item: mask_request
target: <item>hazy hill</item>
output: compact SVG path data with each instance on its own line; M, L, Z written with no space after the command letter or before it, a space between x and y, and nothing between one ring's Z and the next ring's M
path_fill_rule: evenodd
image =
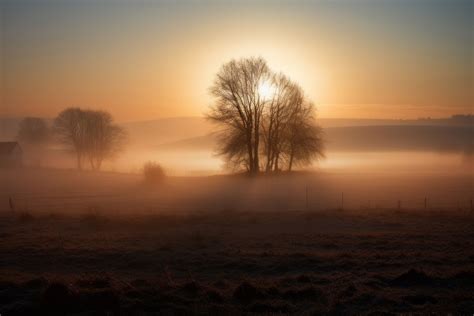
M474 115L454 115L448 118L434 119L429 118L409 119L351 119L329 118L324 118L318 119L319 124L324 128L335 127L362 126L380 126L393 125L398 126L402 125L404 126L408 125L425 126L470 126L474 125Z
M380 140L373 140L374 145L386 147L385 141L401 142L389 134L399 131L403 133L402 138L411 138L410 133L422 133L423 140L418 144L430 143L433 147L439 137L444 138L443 133L447 133L454 137L458 134L466 135L465 128L474 126L474 115L457 115L450 118L440 119L397 120L379 119L318 119L319 124L326 130L331 148L352 146L350 140L343 140L353 132L358 133L360 140L355 139L356 147L360 147L366 137L376 137L369 135L375 131L384 131ZM185 117L181 118L171 118L129 123L123 124L129 132L132 142L149 145L157 145L162 148L178 148L199 149L212 148L215 141L211 134L215 128L209 121L202 117ZM336 128L349 128L351 127L362 127L359 129L340 131ZM436 128L441 126L457 128L443 130ZM378 130L384 126L393 126L393 129ZM430 136L424 133L435 132L429 141ZM441 142L451 141L450 136L445 136L449 138ZM408 126L415 127L411 129L401 129ZM460 136L464 143L466 136ZM366 128L372 126L377 129Z
M397 126L358 126L334 128L329 128L325 129L328 150L366 151L383 150L407 150L430 151L452 151L473 152L473 142L474 130L472 126L422 126L401 125Z
M198 135L206 135L212 132L213 128L212 124L203 118L201 117L177 117L175 118L168 118L145 121L141 121L121 124L128 130L131 143L135 144L154 145L166 142L172 142L192 137Z
M214 125L202 117L177 117L175 118L169 118L146 121L140 121L121 124L128 129L132 137L140 142L147 139L156 144L172 142L189 138L200 137L211 133L214 129ZM450 118L442 119L433 119L425 118L413 120L368 119L350 119L324 118L318 119L319 124L324 128L360 126L410 126L414 125L419 126L472 126L474 123L474 116L470 115L457 115Z
M472 148L472 128L474 124L474 115L457 115L450 118L440 119L397 120L363 119L318 119L319 123L325 130L328 149L333 150L370 150L377 149L386 150L402 148L406 149L455 150L466 148ZM163 149L187 149L200 150L214 148L215 140L211 134L215 127L203 117L177 117L143 121L120 123L129 133L129 146L138 145L149 147L154 146ZM0 118L0 140L15 140L21 118ZM51 123L51 119L46 120Z
M165 142L170 142L191 137L198 135L205 135L211 133L212 129L212 125L202 117L177 117L175 118L168 118L143 121L120 123L128 132L129 136L129 144L157 144ZM15 139L18 132L19 123L23 118L0 118L0 141L11 140ZM52 124L53 119L49 118L45 118L48 124Z
M441 151L451 151L474 152L474 128L471 126L425 126L421 125L417 126L407 125L388 125L384 126L360 126L338 127L329 127L324 129L327 149L331 151L379 151L402 150ZM211 150L215 148L216 138L215 134L208 134L208 135L189 138L183 140L161 144L157 146L158 149L167 150Z

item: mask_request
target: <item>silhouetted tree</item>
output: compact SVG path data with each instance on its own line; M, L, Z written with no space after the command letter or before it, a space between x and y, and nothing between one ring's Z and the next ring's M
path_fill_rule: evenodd
M226 168L235 171L241 170L242 168L249 173L251 169L251 163L249 159L248 140L245 133L240 129L232 128L232 127L218 134L217 142L218 140L218 154L224 157L226 164Z
M17 137L19 141L26 144L33 145L41 145L47 142L50 135L50 131L47 124L43 119L35 117L26 117L21 121L19 125L19 129Z
M126 136L125 131L119 126L113 123L113 118L109 113L102 111L92 111L85 111L87 128L86 129L86 150L89 160L91 168L97 170L100 168L104 159L112 157L121 150Z
M53 130L54 132L62 143L72 149L76 153L77 167L80 171L82 168L82 161L86 151L86 117L84 112L79 108L69 108L62 111L55 119L53 125Z
M293 113L288 123L286 130L284 145L286 158L288 162L288 171L291 171L294 165L307 165L312 163L312 161L324 158L324 154L323 133L321 128L315 123L314 112L314 106L310 103L302 103Z
M32 162L38 166L42 165L41 164L44 151L45 147L50 137L50 130L47 124L44 119L35 117L27 117L20 121L17 139L21 142L25 155L30 163Z
M283 158L285 148L287 131L290 126L290 119L299 111L304 99L303 93L300 87L282 74L273 75L272 81L274 93L267 103L264 118L262 121L262 132L265 143L266 168L265 166L266 173L267 172L280 170L280 162Z
M100 169L103 160L111 157L120 150L124 142L126 135L124 130L113 122L112 116L109 113L101 111L83 110L79 108L68 108L60 113L56 118L54 122L54 130L63 144L67 145L76 153L77 165L78 170L83 168L82 164L84 159L88 159L91 168L95 170Z
M211 108L208 118L219 124L222 128L218 137L218 154L223 156L228 166L234 170L243 169L252 174L260 171L260 162L263 161L263 167L266 172L279 171L283 163L287 163L287 168L290 172L294 165L306 165L319 158L324 157L323 152L322 130L316 124L314 117L314 106L307 101L301 88L284 75L272 73L262 58L249 58L230 62L223 65L211 89L211 93L216 98L216 102ZM262 139L263 146L259 146Z
M260 127L265 101L259 92L259 88L262 82L268 80L271 74L266 62L260 58L250 58L246 59L233 60L223 65L217 76L215 81L210 90L212 95L217 99L207 118L224 126L224 128L221 132L220 143L220 153L226 156L228 161L241 161L249 173L254 174L259 171ZM242 154L245 147L245 155Z

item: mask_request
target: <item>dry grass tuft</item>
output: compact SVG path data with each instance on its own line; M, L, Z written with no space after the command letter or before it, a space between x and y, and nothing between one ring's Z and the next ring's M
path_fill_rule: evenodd
M163 183L166 177L164 170L161 165L155 162L148 162L144 164L143 171L143 175L145 184L155 186Z

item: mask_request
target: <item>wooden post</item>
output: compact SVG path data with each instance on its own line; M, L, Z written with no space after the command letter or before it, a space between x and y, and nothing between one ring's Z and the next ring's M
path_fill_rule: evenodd
M15 210L15 209L12 197L10 195L9 197L9 203L10 209L13 213ZM471 204L472 206L472 203Z
M308 187L306 184L306 193L305 197L306 203L306 210L308 210Z
M398 200L398 210L401 210L401 202L402 201Z
M427 207L427 197L425 197L424 202L424 208L426 211Z
M341 210L344 210L344 194L342 191L341 202Z
M473 212L473 201L474 200L470 199L470 209L471 215Z

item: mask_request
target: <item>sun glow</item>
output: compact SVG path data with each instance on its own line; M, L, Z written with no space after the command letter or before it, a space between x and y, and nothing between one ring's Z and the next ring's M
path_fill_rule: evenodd
M276 88L275 87L270 81L266 80L260 83L258 88L258 92L261 98L262 98L265 100L271 99L275 93Z

